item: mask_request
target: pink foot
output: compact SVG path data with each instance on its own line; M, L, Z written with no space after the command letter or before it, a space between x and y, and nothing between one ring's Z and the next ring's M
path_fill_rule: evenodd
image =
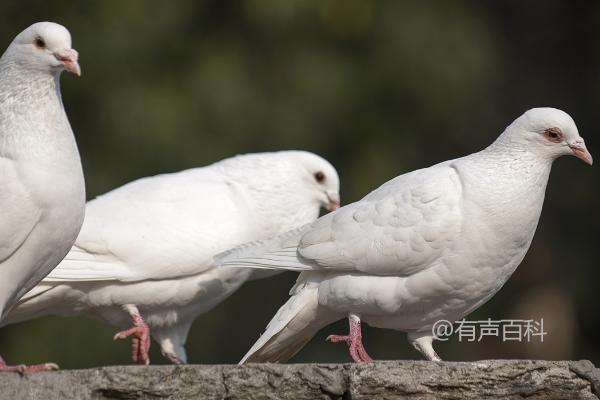
M16 372L22 374L26 373L56 370L59 368L57 364L53 363L48 363L32 365L25 365L21 364L21 365L10 366L6 364L4 360L0 356L0 372Z
M133 313L131 314L134 325L132 328L118 332L113 338L114 340L121 339L125 339L131 336L132 352L132 359L134 363L138 363L144 365L149 365L149 358L148 354L150 347L151 340L150 339L149 328L140 313Z
M372 362L373 360L368 354L362 343L361 323L359 318L353 314L349 315L350 333L349 335L329 335L326 340L333 342L331 343L344 342L349 346L349 352L354 362Z

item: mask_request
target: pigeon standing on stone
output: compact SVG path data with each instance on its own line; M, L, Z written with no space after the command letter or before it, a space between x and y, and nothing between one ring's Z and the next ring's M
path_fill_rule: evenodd
M241 362L287 361L321 328L344 317L349 319L350 331L348 335L331 335L328 340L347 343L353 361L371 361L361 341L361 321L373 326L407 332L410 341L428 360L440 360L432 346L432 328L438 320L456 321L466 316L490 299L505 283L521 262L531 243L541 212L552 163L561 155L574 155L591 165L592 158L571 117L563 111L551 108L530 109L510 124L494 143L480 152L402 175L384 184L361 200L322 217L308 226L278 238L228 252L216 258L216 263L227 266L293 270L301 273L287 303L280 308L262 335Z
M302 151L282 152L249 154L227 159L205 167L140 179L107 193L88 203L84 225L75 245L60 265L39 285L23 297L3 323L7 324L50 314L91 316L125 329L114 338L132 337L132 357L134 362L148 364L149 334L160 344L162 354L175 363L185 363L187 359L184 346L190 328L195 318L220 303L251 277L252 270L215 268L210 263L216 254L246 242L272 237L316 220L321 207L333 210L339 207L339 182L337 173L331 164L317 155Z
M44 278L65 256L73 244L82 225L85 207L85 193L83 173L76 143L62 103L59 82L60 74L64 70L80 75L77 52L71 48L71 34L62 26L48 21L32 25L17 36L0 59L0 207L2 211L0 215L0 322L19 298ZM0 357L0 371L15 371L26 372L56 368L52 363L29 366L8 366Z

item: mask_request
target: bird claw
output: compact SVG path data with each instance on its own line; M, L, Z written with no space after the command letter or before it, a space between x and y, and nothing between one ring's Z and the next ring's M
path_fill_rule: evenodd
M363 342L359 342L354 344L354 346L350 345L350 352L352 357L355 362L373 362L373 360L368 354L362 343Z
M6 364L0 356L0 372L16 372L20 374L39 372L46 371L58 370L59 366L54 363L48 363L29 365L22 364L11 366Z
M143 322L136 322L137 326L119 332L114 335L113 340L124 339L132 336L132 359L134 363L138 363L142 365L149 365L149 358L148 354L150 347L150 338L148 326Z
M346 344L350 346L351 344L351 339L349 335L329 335L326 339L326 341L329 341L333 343L345 342Z
M49 371L58 370L59 366L55 363L45 363L41 364L29 365L24 365L23 373L40 372L45 371Z
M344 342L348 345L350 354L353 361L358 362L372 362L373 360L368 354L362 343L362 338L360 328L360 323L353 320L350 321L351 327L349 335L330 335L325 339L333 343Z

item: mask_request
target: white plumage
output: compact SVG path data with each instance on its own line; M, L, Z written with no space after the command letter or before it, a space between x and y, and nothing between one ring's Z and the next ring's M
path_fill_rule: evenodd
M514 121L492 145L480 152L402 175L386 183L359 201L324 216L298 231L252 246L244 246L216 257L217 265L302 271L287 303L280 309L263 334L242 361L285 361L294 354L322 327L345 316L350 318L350 336L331 336L332 341L347 341L352 356L357 362L370 360L360 341L360 320L372 326L406 331L413 345L429 359L439 360L432 347L432 325L441 318L455 322L483 304L499 290L521 262L531 242L541 213L546 186L553 161L561 155L572 154L591 164L592 159L570 116L557 109L539 108L530 110Z
M88 203L84 225L75 245L61 264L37 287L23 297L4 323L11 323L48 314L71 315L81 314L99 318L120 327L127 327L137 315L143 317L164 355L177 364L186 362L185 343L190 326L197 316L209 310L231 294L250 277L252 271L217 269L210 264L214 255L245 242L271 237L315 220L318 216L320 207L337 208L339 201L339 181L335 169L325 160L315 154L299 151L250 154L227 159L205 167L140 179L107 193ZM146 349L134 349L134 360L147 363Z
M80 159L71 128L62 104L59 83L60 72L65 69L78 74L77 52L71 48L70 32L58 24L44 22L32 25L17 36L0 59L0 184L2 188L0 195L0 320L4 318L20 296L32 288L60 262L72 245L80 229L84 216L85 189ZM32 371L51 367L51 364L28 367L7 367L0 357L0 370Z

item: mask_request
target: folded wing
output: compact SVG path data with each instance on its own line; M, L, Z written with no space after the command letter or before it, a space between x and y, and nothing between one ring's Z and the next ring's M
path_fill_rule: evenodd
M209 269L212 255L223 250L222 244L232 240L240 242L236 235L246 234L238 225L245 219L243 199L235 194L235 186L225 181L218 174L198 169L175 174L163 175L138 180L106 194L88 203L83 227L74 247L60 264L46 277L45 282L70 281L98 281L111 280L128 282L153 279L171 279L201 273Z

